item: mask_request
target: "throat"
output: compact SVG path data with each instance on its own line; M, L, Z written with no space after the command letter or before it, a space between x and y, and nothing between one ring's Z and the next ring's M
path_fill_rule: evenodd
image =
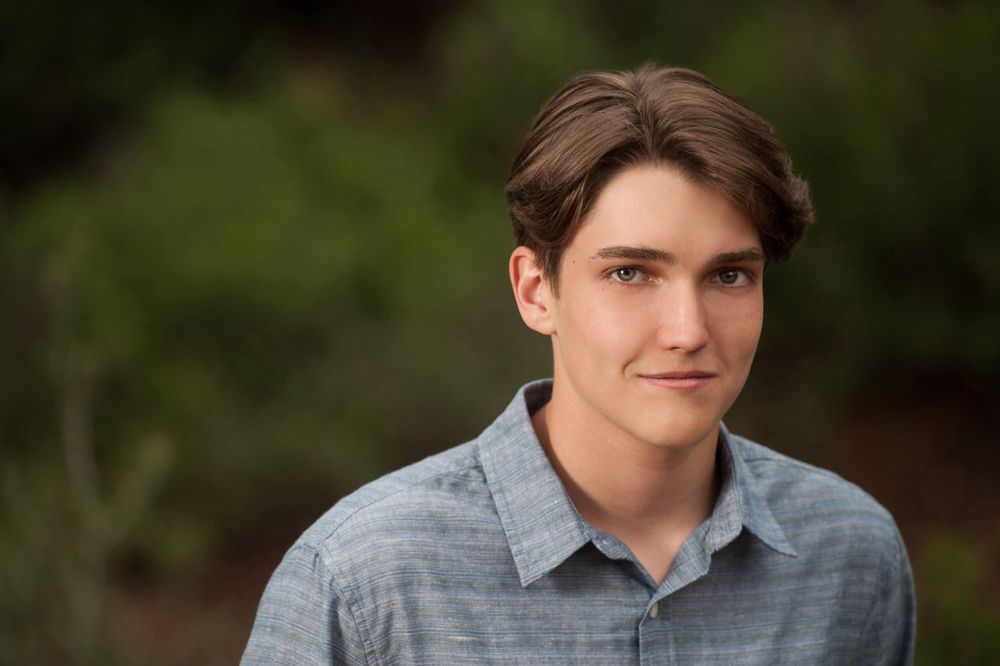
M713 474L709 482L709 489L707 493L694 492L686 497L678 498L678 502L650 513L645 513L613 510L607 505L603 505L584 493L570 491L570 496L583 518L590 524L617 537L627 546L658 586L664 581L685 541L711 515L718 493L718 474Z
M663 583L670 571L679 551L690 534L694 529L689 531L683 530L674 530L658 532L647 531L630 534L615 534L628 548L646 571L658 587Z
M665 580L683 543L711 514L718 495L721 476L716 463L718 430L695 445L661 453L670 454L669 464L650 464L650 450L630 452L628 447L574 437L570 447L553 431L543 409L533 416L533 425L544 450L577 510L588 523L619 538L632 552L657 584Z

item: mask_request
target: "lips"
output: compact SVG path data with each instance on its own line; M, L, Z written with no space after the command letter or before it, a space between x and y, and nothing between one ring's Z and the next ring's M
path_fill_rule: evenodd
M643 380L656 386L681 391L691 391L706 386L718 375L707 371L694 370L692 371L670 372L654 374L645 374L639 375Z

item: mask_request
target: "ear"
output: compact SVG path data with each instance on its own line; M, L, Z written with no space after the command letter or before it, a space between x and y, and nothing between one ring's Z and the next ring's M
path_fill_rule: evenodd
M555 332L554 309L555 298L543 273L536 254L525 246L519 246L512 252L509 262L509 273L516 303L523 321L530 328L544 335L550 335Z

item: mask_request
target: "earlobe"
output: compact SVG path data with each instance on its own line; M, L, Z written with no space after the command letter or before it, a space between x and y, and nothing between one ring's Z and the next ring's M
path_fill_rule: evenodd
M523 321L530 328L544 335L552 335L555 331L552 307L552 294L547 281L538 262L537 255L527 247L519 246L512 252L509 263L509 273L516 303Z

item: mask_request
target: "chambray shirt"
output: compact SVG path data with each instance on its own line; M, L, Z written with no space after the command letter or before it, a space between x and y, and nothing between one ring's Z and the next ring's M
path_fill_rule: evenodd
M265 590L242 664L814 664L904 664L912 662L915 611L911 573L903 543L891 516L865 492L833 474L797 461L722 430L717 454L723 482L712 515L686 539L663 584L657 585L626 546L614 536L589 525L575 509L536 438L529 416L550 398L551 383L541 382L522 387L506 411L475 440L373 481L340 501L301 536L280 564Z

